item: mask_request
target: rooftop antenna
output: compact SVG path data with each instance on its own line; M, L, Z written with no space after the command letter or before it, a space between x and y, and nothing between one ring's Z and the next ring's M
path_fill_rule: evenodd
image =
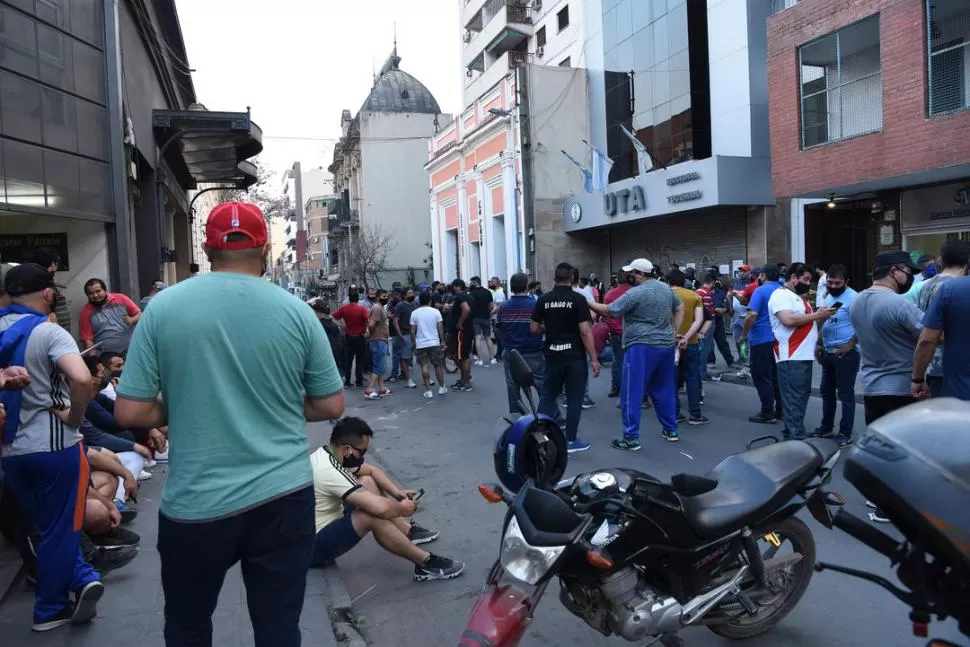
M397 22L396 24L396 20L393 24L393 56L397 57L397 35L396 28Z
M378 76L376 70L376 60L372 54L372 76L374 85L376 85L376 83Z

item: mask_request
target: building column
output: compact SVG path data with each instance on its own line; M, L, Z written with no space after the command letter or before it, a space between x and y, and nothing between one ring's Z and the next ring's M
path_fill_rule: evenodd
M517 233L519 226L519 210L517 190L515 155L511 153L505 153L502 160L505 234L504 252L506 257L506 268L509 276L521 270L518 255ZM509 277L499 277L506 281Z
M478 211L479 241L479 246L481 265L481 270L484 281L493 274L493 264L490 259L488 250L491 246L490 232L487 231L490 220L489 211L486 199L486 188L483 177L481 173L477 173L475 178L476 182L476 207Z
M468 241L470 217L468 213L468 200L465 185L466 177L461 173L458 178L458 183L456 189L457 194L458 236L458 241L457 250L459 257L459 266L461 278L466 280L470 277L469 250L469 241Z
M439 220L439 208L436 200L433 196L430 202L431 237L432 253L432 266L433 280L443 280L442 270L444 265L443 261L440 234L442 224Z

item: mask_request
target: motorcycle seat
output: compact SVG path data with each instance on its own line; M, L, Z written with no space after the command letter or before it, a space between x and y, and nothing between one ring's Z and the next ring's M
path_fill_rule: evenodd
M823 463L824 454L813 444L800 441L787 441L756 448L724 459L707 474L707 478L717 481L717 486L711 491L694 496L681 496L685 519L701 539L714 539L758 522L793 496L798 490Z

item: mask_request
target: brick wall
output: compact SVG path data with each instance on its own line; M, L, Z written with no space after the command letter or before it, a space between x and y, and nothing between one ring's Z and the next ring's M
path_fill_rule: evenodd
M889 178L969 162L970 111L929 119L927 101L926 24L923 0L803 0L798 4L770 18L768 22L768 72L773 188L778 197L809 195L882 178ZM880 14L883 103L883 128L880 132L801 151L798 47L876 13Z

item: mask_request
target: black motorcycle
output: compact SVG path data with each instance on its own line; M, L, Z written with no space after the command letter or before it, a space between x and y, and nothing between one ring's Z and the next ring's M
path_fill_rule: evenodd
M956 618L961 633L970 636L970 435L966 432L970 419L970 404L953 399L934 399L909 406L874 422L847 453L844 463L844 477L869 500L878 506L903 537L901 541L846 511L842 496L818 488L807 505L815 518L825 526L842 530L888 558L904 588L899 587L880 575L827 563L816 563L816 571L831 570L872 582L882 587L909 606L914 636L927 637L932 618ZM951 645L947 641L933 640L930 645Z
M524 472L529 481L514 495L495 484L478 488L487 501L508 504L499 558L487 578L486 588L470 617L459 646L515 647L519 642L541 597L552 582L558 581L560 603L598 632L638 642L655 636L665 645L683 644L676 634L685 627L702 624L721 636L738 639L756 636L768 631L795 607L811 581L815 567L815 543L810 529L794 516L825 486L840 455L836 443L826 440L771 442L725 459L705 476L678 473L667 483L637 470L612 468L590 472L560 483L566 464L565 438L556 423L536 413L531 391L533 375L514 350L506 358L515 381L524 391L534 414L511 422L505 437L514 436L515 442L499 444L495 463L498 474Z

